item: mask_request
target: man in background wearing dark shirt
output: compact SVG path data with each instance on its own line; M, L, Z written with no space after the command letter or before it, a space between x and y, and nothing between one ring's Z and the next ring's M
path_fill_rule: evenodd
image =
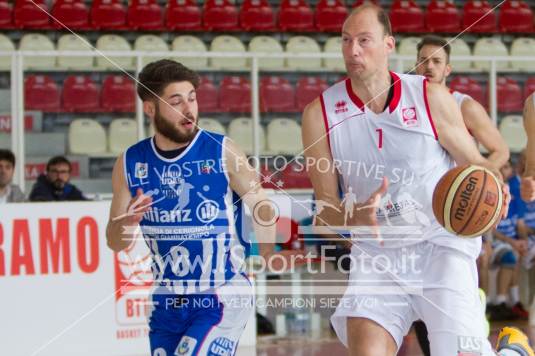
M29 198L30 201L76 201L87 200L78 188L69 182L71 170L71 164L69 160L62 156L57 156L50 159L47 164L46 170L46 174L41 174L32 188Z

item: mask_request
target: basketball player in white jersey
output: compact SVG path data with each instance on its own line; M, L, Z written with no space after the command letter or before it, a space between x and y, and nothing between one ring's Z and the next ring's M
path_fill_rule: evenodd
M339 184L344 193L351 187L358 200L356 212L346 228L365 226L370 228L352 234L352 255L354 262L346 292L331 320L334 328L341 341L348 347L351 355L368 356L395 355L414 320L421 319L428 325L432 356L470 355L494 355L484 334L483 313L477 290L477 275L475 261L481 247L481 239L462 239L449 233L439 225L432 213L432 196L435 185L445 172L456 164L478 164L494 170L492 164L481 156L467 130L455 100L444 86L427 83L425 77L393 73L388 70L388 56L396 48L388 17L380 7L368 3L355 9L343 25L342 50L349 78L334 85L306 107L302 121L303 139L309 172L316 198L340 207ZM500 355L533 355L527 344L527 338L516 330L508 328L500 335ZM334 231L343 225L343 215L327 207L317 219L318 224ZM378 202L388 190L392 200L386 209L391 226L385 227L386 216L377 213ZM408 224L404 217L415 214L427 217ZM409 268L402 268L407 256L417 261ZM330 162L337 170L325 170L325 162Z
M524 126L527 136L527 146L525 152L526 162L524 172L521 183L521 193L522 199L528 202L535 200L535 93L532 93L525 101L523 114Z

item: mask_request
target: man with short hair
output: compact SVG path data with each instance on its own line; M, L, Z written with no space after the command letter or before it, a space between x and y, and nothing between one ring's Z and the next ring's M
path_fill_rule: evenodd
M28 200L35 202L40 201L82 201L87 199L77 187L69 182L72 167L70 162L65 156L56 156L49 160L46 167L46 173L39 176L36 182L33 186Z
M336 233L339 229L350 230L353 258L358 261L349 276L349 285L331 321L339 338L349 349L350 355L369 356L388 356L396 354L413 321L421 318L428 325L431 344L431 353L435 356L474 354L489 356L494 354L486 336L477 284L476 258L481 248L481 238L464 239L447 232L433 216L432 197L437 181L455 165L474 164L497 170L489 161L482 157L467 130L455 100L447 89L420 76L394 73L388 70L388 57L396 48L388 16L382 8L369 3L356 8L343 24L342 50L348 78L331 86L305 108L302 121L304 152L308 162L329 162L334 169L320 169L318 164L308 164L308 170L316 198L341 207L339 185L345 194L350 188L357 197L356 212L348 223L344 225L344 214L326 207L316 220L321 227ZM505 327L499 335L499 355L533 355L525 336L515 329ZM421 289L411 293L412 281L419 281ZM415 256L415 265L407 266L403 259ZM383 209L378 209L383 197L389 197Z
M18 186L12 183L15 165L15 157L13 153L9 150L4 149L0 149L0 204L3 203L24 202L24 195L21 190Z

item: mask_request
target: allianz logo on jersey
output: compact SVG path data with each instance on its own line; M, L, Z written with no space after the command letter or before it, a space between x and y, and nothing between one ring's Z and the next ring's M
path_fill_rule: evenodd
M143 218L151 222L163 222L167 223L186 222L190 222L192 221L190 209L176 210L167 210L152 206L144 215Z

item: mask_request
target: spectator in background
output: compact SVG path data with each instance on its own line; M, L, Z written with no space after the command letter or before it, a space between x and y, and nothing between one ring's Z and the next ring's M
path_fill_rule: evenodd
M21 190L17 185L12 184L12 180L14 172L15 164L15 157L13 153L9 150L0 149L0 204L3 203L24 202L24 195Z
M41 174L34 185L29 196L29 201L76 201L87 200L78 188L69 182L71 171L71 164L69 160L62 156L56 156L49 160L46 167L46 174Z

